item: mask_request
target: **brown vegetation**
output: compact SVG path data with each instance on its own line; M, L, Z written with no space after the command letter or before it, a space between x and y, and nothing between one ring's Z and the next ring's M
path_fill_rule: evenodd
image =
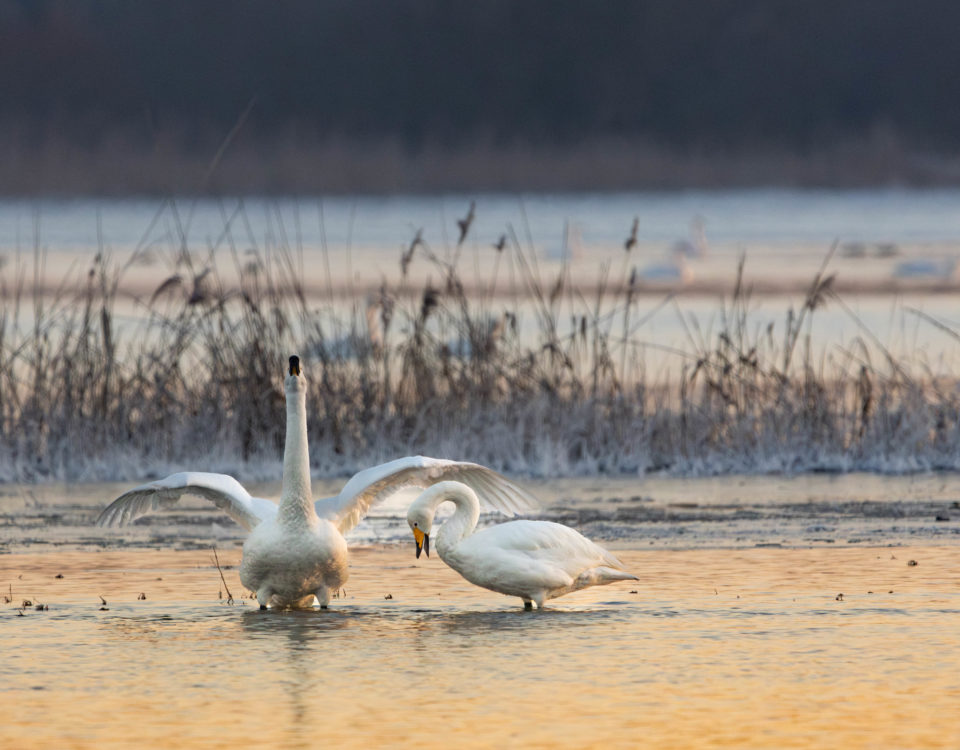
M501 254L523 283L534 316L515 309L492 315L497 273L486 288L467 295L458 267L419 247L407 263L430 263L442 281L410 298L388 283L346 317L309 299L302 288L303 261L292 242L269 261L228 251L239 285L228 289L212 252L207 268L196 268L189 252L177 253L179 282L158 278L155 294L137 301L141 313L134 321L118 319L115 310L123 269L102 253L95 258L77 292L66 288L53 297L25 292L31 269L14 264L0 273L0 479L32 481L48 478L133 478L177 468L226 468L242 475L277 469L283 438L282 368L290 353L300 354L308 379L312 460L319 473L341 472L414 452L476 460L507 471L537 474L956 468L960 398L955 383L934 379L921 357L896 359L866 332L839 360L823 361L809 337L809 321L825 303L846 307L825 270L812 279L801 307L761 328L749 321L750 291L738 283L715 336L690 327L686 350L657 353L675 363L676 378L653 379L646 370L650 351L628 255L617 279L605 274L589 296L571 282L569 267L550 279L541 278L533 251L511 231ZM43 276L43 252L36 252L32 274Z

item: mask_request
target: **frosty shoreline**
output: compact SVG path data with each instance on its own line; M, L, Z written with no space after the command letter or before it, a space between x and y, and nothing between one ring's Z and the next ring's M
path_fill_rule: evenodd
M300 355L309 385L308 419L312 469L317 476L342 476L395 457L416 454L472 460L518 477L691 477L735 474L960 471L960 381L953 373L960 331L943 315L902 308L903 325L936 332L938 351L920 336L892 347L877 337L839 292L830 251L809 278L804 294L775 317L758 313L741 260L730 297L716 299L716 313L707 325L686 312L667 287L658 303L644 297L643 263L627 244L616 261L594 268L595 290L586 293L577 266L564 261L541 273L537 250L526 234L509 224L479 277L458 248L434 249L419 231L406 241L375 293L347 304L312 298L305 288L307 262L296 233L280 224L268 247L244 249L242 204L205 252L190 248L187 235L163 234L121 262L105 250L74 270L70 282L51 295L27 281L45 276L46 250L0 268L0 482L140 480L186 469L226 472L245 480L278 477L283 434L282 367L291 353ZM685 341L667 346L648 333L653 318L670 308ZM825 309L857 332L839 343L815 324ZM155 286L149 294L125 296L124 279L146 273ZM497 297L506 285L524 290L523 299ZM311 258L313 278L323 263Z
M520 481L545 504L538 517L563 523L619 549L661 549L847 546L898 546L914 544L960 544L960 478L953 473L902 476L867 474L778 476L732 476L701 478L582 478ZM61 547L113 547L198 549L239 547L246 534L217 509L197 498L185 498L175 510L150 515L120 530L94 528L95 517L108 502L130 486L128 482L24 485L0 485L0 552L55 549ZM408 544L411 538L405 521L406 497L376 508L350 535L350 544ZM316 478L313 492L319 497L337 492L344 480ZM278 498L278 481L248 484L253 495ZM506 520L498 514L484 514L481 525Z

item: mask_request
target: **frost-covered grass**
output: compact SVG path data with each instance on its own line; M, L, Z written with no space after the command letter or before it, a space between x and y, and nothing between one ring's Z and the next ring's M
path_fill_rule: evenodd
M762 472L958 469L959 382L933 377L921 355L894 358L867 332L841 356L825 360L810 337L810 321L825 304L847 309L824 271L812 279L805 300L784 318L758 326L750 311L750 292L739 285L720 311L721 327L709 335L691 327L686 350L657 354L673 363L673 377L650 377L637 280L626 260L619 274L605 274L590 296L564 270L555 278L541 279L532 250L510 235L496 261L512 267L527 291L514 310L490 317L498 274L468 295L457 263L439 259L422 243L412 243L401 264L432 263L436 284L411 291L404 272L369 298L340 307L308 298L303 286L303 256L287 245L264 256L230 250L199 260L181 247L149 296L134 300L136 316L116 314L126 270L102 253L68 285L51 293L28 281L43 276L44 253L0 269L0 479L10 481L133 479L185 468L229 471L248 478L278 476L284 431L282 379L289 354L299 354L310 384L309 419L312 458L317 474L335 474L410 453L471 459L513 473L536 475Z

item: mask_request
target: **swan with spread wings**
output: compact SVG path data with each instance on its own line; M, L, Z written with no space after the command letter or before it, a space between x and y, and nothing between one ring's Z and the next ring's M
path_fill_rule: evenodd
M437 482L455 479L474 488L490 507L510 515L538 507L535 497L490 469L474 463L415 456L401 458L360 472L350 479L337 496L314 501L311 492L306 415L306 383L297 357L290 357L289 373L285 379L286 423L282 491L279 503L251 496L238 481L228 475L200 472L183 472L133 488L113 501L96 519L99 526L122 526L145 514L174 506L184 494L195 495L211 501L250 533L244 544L239 574L242 584L255 593L261 607L295 608L312 606L315 597L325 609L333 593L339 590L348 578L348 550L343 534L355 527L374 504L406 488L426 488Z

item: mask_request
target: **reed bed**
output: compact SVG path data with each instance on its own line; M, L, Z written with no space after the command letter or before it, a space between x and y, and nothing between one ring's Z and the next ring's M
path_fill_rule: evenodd
M847 306L835 293L826 260L799 307L760 326L751 312L751 292L741 282L720 306L718 331L706 333L690 323L687 348L656 354L672 363L671 376L650 376L644 327L652 305L640 302L628 246L620 270L605 273L590 294L571 281L569 267L553 278L541 278L532 244L509 229L498 244L496 264L511 268L526 290L524 305L497 309L497 271L480 291L465 292L459 249L438 257L418 233L399 257L396 278L375 293L340 307L304 292L304 255L293 236L267 251L241 251L226 231L221 247L196 252L183 240L158 262L157 288L147 297L125 298L123 276L144 257L140 252L122 264L103 251L53 294L40 288L46 256L41 249L0 269L0 481L139 479L185 468L229 471L247 479L279 477L284 431L282 377L289 354L299 354L308 378L311 457L316 474L340 474L411 452L471 459L511 473L533 475L843 471L903 471L958 468L959 382L934 376L921 355L894 358L868 331L838 356L824 357L810 337L810 320L826 305ZM411 263L430 264L434 281L411 293L405 277ZM118 303L135 306L136 315L117 314ZM654 308L676 302L667 295Z

